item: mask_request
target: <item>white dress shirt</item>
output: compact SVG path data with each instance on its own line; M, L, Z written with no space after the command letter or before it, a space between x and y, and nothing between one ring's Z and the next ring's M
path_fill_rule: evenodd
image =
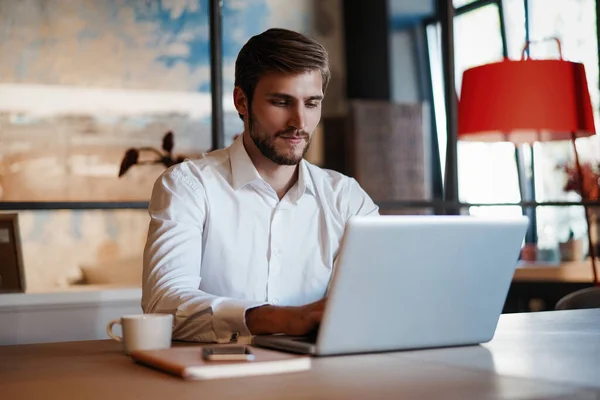
M355 180L336 172L319 168L304 160L300 162L298 181L280 201L276 193L261 177L247 154L240 137L230 147L209 153L199 160L183 162L166 170L155 183L149 208L151 219L144 257L142 309L147 313L170 313L174 315L173 338L182 340L212 342L228 342L234 334L250 336L245 323L245 313L247 309L265 304L284 305L302 305L321 299L326 293L346 222L353 215L378 214L378 208Z

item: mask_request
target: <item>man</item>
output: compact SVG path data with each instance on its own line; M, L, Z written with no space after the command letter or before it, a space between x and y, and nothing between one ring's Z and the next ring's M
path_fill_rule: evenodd
M236 61L234 99L235 106L244 123L244 131L229 148L217 150L196 161L185 161L165 171L155 183L149 208L151 219L144 257L142 308L146 313L170 313L174 315L173 337L182 340L213 342L226 342L241 335L280 333L299 335L311 333L320 323L326 293L346 222L354 215L378 214L378 208L354 179L312 165L303 159L321 115L321 105L330 76L327 51L315 41L295 32L281 29L271 29L250 39L241 50Z

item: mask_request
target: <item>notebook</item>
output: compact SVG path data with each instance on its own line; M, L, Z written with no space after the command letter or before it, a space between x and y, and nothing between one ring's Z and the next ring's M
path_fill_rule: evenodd
M202 357L202 346L187 346L158 350L139 350L131 352L131 358L140 363L186 379L195 380L201 380L286 373L309 370L311 366L311 358L307 356L289 354L276 351L252 347L251 349L255 359L251 361L205 361Z

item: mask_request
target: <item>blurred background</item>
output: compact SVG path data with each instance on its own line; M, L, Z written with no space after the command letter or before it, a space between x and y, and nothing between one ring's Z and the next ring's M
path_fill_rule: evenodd
M215 134L226 147L243 128L232 102L235 57L248 38L271 27L284 27L311 35L329 49L332 77L323 108L323 116L307 159L311 162L355 177L386 214L429 214L446 212L443 205L453 203L462 214L511 216L526 213L533 219L525 246L534 249L524 260L541 268L527 270L514 280L506 311L552 308L559 295L590 284L586 235L588 230L579 192L568 187L569 171L564 167L573 161L573 148L569 140L520 145L458 141L449 129L445 90L450 84L458 99L464 70L507 58L520 60L525 43L552 37L560 38L564 59L584 63L596 126L600 115L598 22L598 0L454 0L452 14L453 42L443 39L444 6L438 1L388 0L221 0L219 15L210 12L211 0L29 0L0 2L0 210L18 213L27 292L61 291L83 284L139 286L142 254L149 220L146 209L154 181L166 166L160 163L136 165L118 178L122 158L129 148L152 148L139 156L149 162L164 154L160 144L166 132L173 132L175 156L195 157L216 147ZM599 141L595 135L577 140L580 159L598 179ZM531 44L526 55L537 60L560 57L553 41ZM447 82L444 53L451 42L454 64L452 82ZM578 277L563 281L548 277L568 264ZM457 173L449 178L457 196L447 199L448 164ZM217 43L210 27L218 16L220 27ZM214 83L211 71L217 64L221 79ZM213 108L215 93L222 94L217 111ZM220 46L211 53L211 38ZM523 207L524 199L539 206ZM447 148L456 148L448 161ZM215 133L215 115L220 119Z

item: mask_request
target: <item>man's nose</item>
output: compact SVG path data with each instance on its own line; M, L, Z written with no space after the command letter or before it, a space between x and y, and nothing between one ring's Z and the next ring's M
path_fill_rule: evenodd
M302 104L294 109L290 118L288 125L300 131L304 131L306 127L306 123L305 110Z

